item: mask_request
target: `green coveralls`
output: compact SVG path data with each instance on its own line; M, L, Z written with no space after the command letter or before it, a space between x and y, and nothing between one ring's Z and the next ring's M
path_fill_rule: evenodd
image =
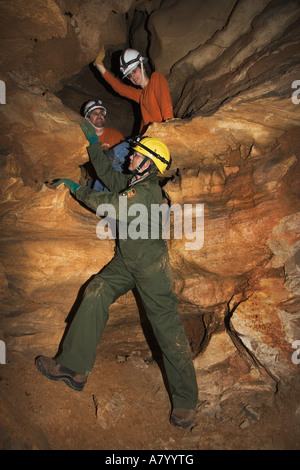
M115 254L111 261L89 284L85 291L83 300L71 324L63 344L62 353L56 358L57 362L82 375L89 375L93 368L98 344L108 319L108 311L111 304L119 297L135 287L138 291L154 333L162 352L174 408L195 409L198 397L198 389L189 345L177 308L177 301L173 290L166 243L161 237L152 240L150 236L145 239L133 239L129 237L117 240ZM126 216L128 225L137 215L130 217L119 209L119 198L126 198L128 211L133 204L143 204L147 211L147 218L141 223L150 230L151 204L162 204L162 194L156 174L151 174L132 183L132 175L124 175L113 169L102 150L101 142L88 147L89 156L98 176L111 190L110 192L98 192L86 187L79 187L76 192L76 198L95 211L100 204L107 203L114 206L118 223Z

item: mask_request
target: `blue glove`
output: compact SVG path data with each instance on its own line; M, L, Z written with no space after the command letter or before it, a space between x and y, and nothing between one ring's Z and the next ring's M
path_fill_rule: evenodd
M52 184L52 186L57 186L63 183L71 192L71 193L75 193L75 192L80 186L76 183L69 179L61 179Z
M90 122L88 120L84 119L83 120L81 124L81 128L85 136L91 145L92 144L93 144L99 141L99 140L98 136L97 136L94 128Z

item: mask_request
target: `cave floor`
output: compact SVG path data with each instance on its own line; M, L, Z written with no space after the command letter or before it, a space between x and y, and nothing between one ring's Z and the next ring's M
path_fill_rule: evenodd
M199 407L194 424L189 430L183 430L176 428L169 423L170 403L157 362L147 363L139 356L117 357L98 357L92 374L82 392L73 391L63 383L50 381L40 374L34 366L34 357L23 357L16 353L8 363L0 366L0 410L1 414L0 433L0 448L10 450L180 450L300 450L300 410L295 411L292 405L293 397L299 394L299 385L278 393L273 403L268 406L259 407L259 403L248 415L234 415L234 408L224 413L204 414Z

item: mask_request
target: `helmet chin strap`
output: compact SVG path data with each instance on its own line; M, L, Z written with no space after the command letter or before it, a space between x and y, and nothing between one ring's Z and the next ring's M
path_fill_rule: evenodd
M105 127L103 126L99 127L95 125L91 122L92 126L96 129L102 129Z
M142 78L142 85L144 85L144 67L143 62L141 62L141 66Z
M149 160L148 157L145 157L141 163L133 170L129 170L131 171L129 172L135 176L137 175L142 176L148 172L155 166L154 163L151 163L145 170L141 171L140 171L141 169L148 160Z

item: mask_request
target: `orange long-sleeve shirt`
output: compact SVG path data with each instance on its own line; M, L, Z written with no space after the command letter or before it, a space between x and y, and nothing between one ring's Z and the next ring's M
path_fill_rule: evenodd
M98 137L100 142L102 142L103 148L108 148L112 147L125 140L125 139L122 133L116 129L111 128L107 128L105 127L102 135Z
M161 122L174 117L170 92L167 80L160 72L153 72L147 85L144 89L138 89L126 84L122 83L109 72L106 70L103 77L112 87L117 93L138 103L139 103L141 111L142 119L140 127L140 132L147 124L154 122Z

